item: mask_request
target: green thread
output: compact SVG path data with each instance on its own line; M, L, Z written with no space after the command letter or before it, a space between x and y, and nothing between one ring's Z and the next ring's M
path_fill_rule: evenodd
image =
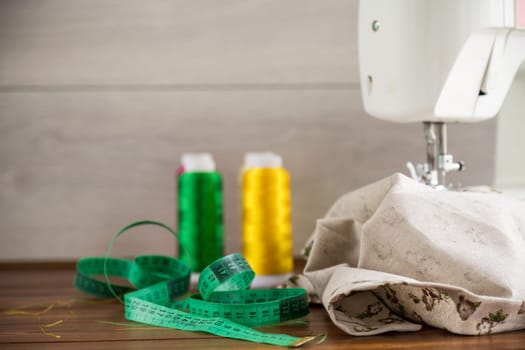
M220 174L216 172L183 172L178 179L178 212L179 234L179 256L182 261L190 266L192 271L200 272L209 264L223 255L223 215L222 180Z

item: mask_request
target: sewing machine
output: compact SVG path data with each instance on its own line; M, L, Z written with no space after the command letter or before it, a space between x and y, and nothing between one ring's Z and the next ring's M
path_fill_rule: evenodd
M426 163L415 165L407 163L411 176L435 188L445 188L447 172L464 170L464 163L454 159L447 149L447 123L471 123L486 120L500 113L496 154L496 185L504 187L525 187L525 168L519 158L525 150L525 142L519 130L525 130L525 116L519 115L525 108L525 0L520 0L366 0L359 3L358 33L361 88L365 110L372 116L392 122L423 122L427 157ZM487 161L491 160L491 155L487 155Z

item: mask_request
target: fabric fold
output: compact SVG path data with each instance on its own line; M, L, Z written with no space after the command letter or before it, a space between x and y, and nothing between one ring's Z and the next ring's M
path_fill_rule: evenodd
M393 331L417 331L424 324L462 334L489 334L525 328L525 202L495 192L437 191L400 174L394 175L345 195L335 202L324 218L317 221L315 230L305 249L309 254L304 273L299 280L308 288L311 299L321 301L335 325L351 335L370 335Z

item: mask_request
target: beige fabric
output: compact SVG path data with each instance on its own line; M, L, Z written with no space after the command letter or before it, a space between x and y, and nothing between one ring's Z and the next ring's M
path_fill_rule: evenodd
M333 206L324 218L317 221L317 226L307 248L309 252L304 274L295 282L307 287L313 299L318 297L337 326L351 335L371 335L393 330L400 331L414 331L426 324L462 334L486 334L525 328L525 201L516 200L494 192L437 191L414 181L400 174L395 175L343 196Z

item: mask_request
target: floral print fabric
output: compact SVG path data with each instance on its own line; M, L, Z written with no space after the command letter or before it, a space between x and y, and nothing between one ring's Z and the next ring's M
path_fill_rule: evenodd
M437 191L397 173L388 178L346 195L338 200L323 219L318 220L316 229L305 249L309 254L304 274L289 283L306 287L312 300L322 302L333 322L347 333L354 335L370 335L393 331L417 331L425 324L460 334L482 335L525 328L525 202L492 192Z

